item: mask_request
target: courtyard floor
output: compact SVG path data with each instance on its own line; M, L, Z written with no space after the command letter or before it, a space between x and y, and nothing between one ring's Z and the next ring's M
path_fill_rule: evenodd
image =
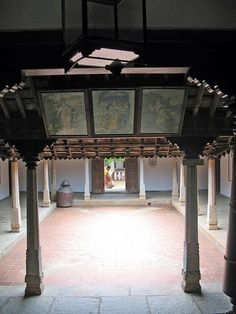
M25 255L26 243L25 238L21 239L0 261L0 313L61 313L65 314L74 313L120 314L169 313L222 313L230 309L229 298L222 293L222 282L224 265L223 252L212 240L203 233L199 232L202 296L192 295L183 293L181 286L181 273L183 262L184 218L174 207L167 204L144 206L113 206L57 208L41 222L40 227L44 280L45 289L42 295L38 297L24 298Z

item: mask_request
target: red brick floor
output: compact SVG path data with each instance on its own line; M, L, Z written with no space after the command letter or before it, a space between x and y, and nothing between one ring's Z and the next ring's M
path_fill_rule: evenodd
M66 208L58 208L40 225L40 231L44 278L45 285L74 286L125 287L139 286L143 288L166 284L180 284L183 255L184 223L184 217L170 206L148 207L130 207L118 206L116 207L100 207L88 209ZM199 232L200 256L202 282L207 283L221 282L223 274L223 253L207 238ZM24 239L11 250L5 257L0 260L0 285L24 285L25 265L25 255L26 245Z

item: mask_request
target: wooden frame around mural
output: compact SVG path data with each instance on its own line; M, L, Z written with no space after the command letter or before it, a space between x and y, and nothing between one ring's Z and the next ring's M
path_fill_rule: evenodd
M120 89L106 90L92 90L93 115L94 127L94 131L95 135L134 135L134 125L135 103L135 89Z
M41 91L39 93L41 104L43 111L43 117L47 132L48 137L78 136L84 136L88 135L87 121L86 114L85 95L84 91Z
M167 88L162 87L158 88L142 88L142 100L141 121L140 134L180 134L182 126L183 120L184 110L186 99L186 88Z

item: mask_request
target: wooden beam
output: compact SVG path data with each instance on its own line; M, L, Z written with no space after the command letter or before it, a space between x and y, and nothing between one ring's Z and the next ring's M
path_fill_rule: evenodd
M26 111L25 110L22 99L17 89L14 94L15 96L16 102L20 112L21 116L23 119L27 119Z
M213 118L215 112L219 104L220 100L220 95L216 92L218 91L214 91L214 96L212 106L210 109L210 119Z
M26 76L55 76L74 75L96 75L100 74L102 75L108 74L112 73L104 68L73 68L70 72L66 74L64 69L62 68L56 68L54 69L28 69L22 70L22 73ZM144 67L138 68L140 67L135 67L133 68L125 68L122 70L122 74L177 74L185 74L189 71L189 67Z
M197 95L196 96L195 105L193 111L193 117L195 118L197 116L199 109L200 108L202 99L204 92L205 89L203 84L201 84L201 85L198 89Z
M0 105L7 120L10 120L11 118L8 110L6 106L3 98L1 96L0 99Z
M40 118L41 116L42 118L42 114L40 108L40 104L37 92L36 93L36 88L33 80L32 77L29 77L28 80L29 80L29 84L31 88L34 98L34 99L36 103L36 108Z

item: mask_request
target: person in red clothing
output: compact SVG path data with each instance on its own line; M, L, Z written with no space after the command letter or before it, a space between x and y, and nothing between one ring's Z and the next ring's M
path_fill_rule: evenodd
M112 178L110 174L110 166L107 166L105 169L104 177L105 185L106 188L112 188L113 186Z

